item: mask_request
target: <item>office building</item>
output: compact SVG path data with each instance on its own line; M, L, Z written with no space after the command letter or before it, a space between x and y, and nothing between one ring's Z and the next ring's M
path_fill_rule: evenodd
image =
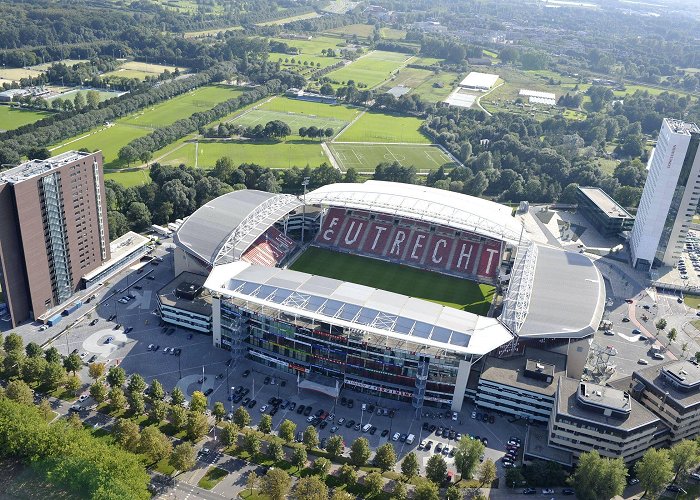
M178 275L161 289L158 293L158 307L163 322L193 330L201 333L212 334L212 313L211 298L208 293L204 293L203 286L206 280L206 276L186 271Z
M637 269L648 270L653 267L672 266L680 259L683 247L692 218L695 214L700 196L700 155L697 148L700 143L700 129L697 125L672 119L664 119L662 124L657 143L650 157L648 165L648 173L630 239L630 245L632 264Z
M666 444L669 429L659 418L624 391L560 376L556 393L555 404L549 422L549 445L572 453L575 462L582 452L596 450L603 456L614 458L620 457L627 463L639 459L648 448Z
M634 217L621 206L604 191L596 187L579 187L577 192L578 210L592 225L600 234L606 237L610 237L619 236L626 232L631 230L634 222Z
M0 173L0 283L13 326L27 319L38 319L58 306L68 301L81 284L82 277L110 259L110 249L101 152L89 153L72 151L44 160L32 160Z

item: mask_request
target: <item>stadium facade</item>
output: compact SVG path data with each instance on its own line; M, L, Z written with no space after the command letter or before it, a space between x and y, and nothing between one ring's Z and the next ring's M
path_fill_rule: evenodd
M193 271L209 275L203 287L211 294L213 343L231 351L233 358L244 356L269 367L298 375L301 387L336 396L345 389L412 403L417 410L426 405L459 411L466 396L473 397L470 381L480 375L475 368L486 356L505 357L521 354L527 343L563 346L591 335L600 323L606 298L602 277L588 257L531 242L509 207L474 197L426 187L369 180L361 184L331 184L299 197L247 190L230 193L208 203L189 217L176 234L176 272ZM393 292L286 269L309 245L405 265L496 286L503 298L487 315L479 315ZM296 230L304 220L307 238L302 242Z

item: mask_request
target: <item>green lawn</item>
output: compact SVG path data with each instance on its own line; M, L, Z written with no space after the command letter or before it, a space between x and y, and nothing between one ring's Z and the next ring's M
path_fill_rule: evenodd
M484 315L488 312L494 292L494 287L436 273L369 258L310 247L290 268L294 270L328 277L381 289L438 303L443 305Z
M151 182L148 170L138 170L136 171L131 171L109 172L105 173L105 179L111 179L126 187L130 187L142 185Z
M390 77L393 72L398 69L412 57L407 54L375 50L344 67L332 72L327 75L330 79L343 83L353 79L356 83L362 83L372 88L378 85Z
M367 24L353 24L328 30L329 32L344 35L357 35L358 37L367 38L371 36L374 30L374 26ZM405 37L405 31L404 34Z
M404 166L414 166L418 172L425 172L436 169L442 166L447 169L453 169L456 165L449 156L445 154L443 150L434 145L369 144L345 143L332 143L328 145L330 150L343 172L352 167L357 170L366 172L373 171L378 164L384 162L397 162Z
M686 305L692 308L696 309L700 309L700 296L696 295L686 294L685 293L683 297Z
M253 163L272 168L287 168L293 166L305 167L307 165L315 167L327 161L318 140L306 140L281 142L271 141L206 141L199 141L197 167L202 168L212 168L217 159L226 156L231 157L236 165L243 163ZM175 165L182 163L191 166L195 166L195 143L187 142L184 146L166 155L160 162Z
M29 110L4 105L0 105L0 131L13 130L27 124L33 123L49 115L49 113L45 112Z
M281 38L272 38L271 40L282 42L290 46L295 47L300 50L301 55L311 55L322 56L322 50L331 48L338 52L340 46L345 46L345 42L337 37L329 36L314 36L309 40L305 39L301 40ZM333 58L327 58L330 60L338 60ZM295 57L297 56L290 55L288 57Z
M444 100L451 92L461 79L457 73L449 72L442 72L436 73L430 70L411 68L406 67L402 69L393 76L390 81L386 82L379 90L380 92L390 89L395 86L402 85L411 88L411 94L418 94L424 101L433 102L438 102ZM437 88L434 84L438 84Z
M380 31L381 36L385 39L398 40L404 40L406 35L406 31L390 28L383 27Z
M336 139L343 142L376 142L389 143L394 142L424 144L431 143L430 139L419 130L423 122L420 118L403 116L377 112L368 111L354 123L346 129Z
M178 96L149 108L144 109L130 116L117 121L125 123L153 128L169 125L180 119L186 118L198 111L203 111L213 108L218 104L242 94L241 90L225 85L201 87L187 93Z
M210 490L224 478L228 473L227 471L217 467L210 467L202 478L198 483L198 486L205 489Z
M313 117L320 117L331 118L341 120L348 122L355 118L360 111L359 108L343 105L334 105L305 101L283 97L278 97L261 105L259 109L284 112L289 113L304 114Z
M253 127L259 124L264 126L267 123L274 120L278 120L288 124L292 131L292 135L296 136L300 127L309 127L314 126L325 129L332 128L335 134L349 122L343 120L327 117L321 117L308 114L268 110L261 107L243 115L236 119L233 123L248 127Z
M257 26L264 26L281 25L295 21L320 17L319 13L313 12L288 17L272 21L269 21L261 23L257 23Z

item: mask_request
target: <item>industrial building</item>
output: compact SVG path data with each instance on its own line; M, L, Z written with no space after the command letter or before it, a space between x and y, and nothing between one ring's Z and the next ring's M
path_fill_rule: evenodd
M0 283L13 326L28 319L39 319L62 304L66 303L79 288L83 277L111 258L101 152L90 153L71 151L43 160L32 160L0 173Z
M644 270L662 266L673 266L679 261L692 219L696 212L700 195L700 155L697 150L700 143L700 129L696 124L668 118L663 120L657 143L651 154L648 164L648 173L630 239L630 248L633 267Z
M603 190L596 187L579 187L577 191L578 210L591 224L600 234L606 237L622 236L626 232L630 231L634 223L634 217Z

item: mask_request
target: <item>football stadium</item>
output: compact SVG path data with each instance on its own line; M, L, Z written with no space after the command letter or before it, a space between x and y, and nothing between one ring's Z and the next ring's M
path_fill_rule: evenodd
M213 343L229 351L234 359L244 356L267 367L295 375L301 387L337 397L340 391L350 390L411 403L419 411L424 405L460 411L465 397L473 398L479 374L476 368L485 357L510 358L523 353L528 346L566 350L598 329L605 303L605 287L600 273L587 256L532 242L512 208L484 199L422 186L368 180L359 184L333 183L300 196L245 190L228 193L205 204L184 222L175 235L175 273L191 272L206 275L204 289L211 295Z

